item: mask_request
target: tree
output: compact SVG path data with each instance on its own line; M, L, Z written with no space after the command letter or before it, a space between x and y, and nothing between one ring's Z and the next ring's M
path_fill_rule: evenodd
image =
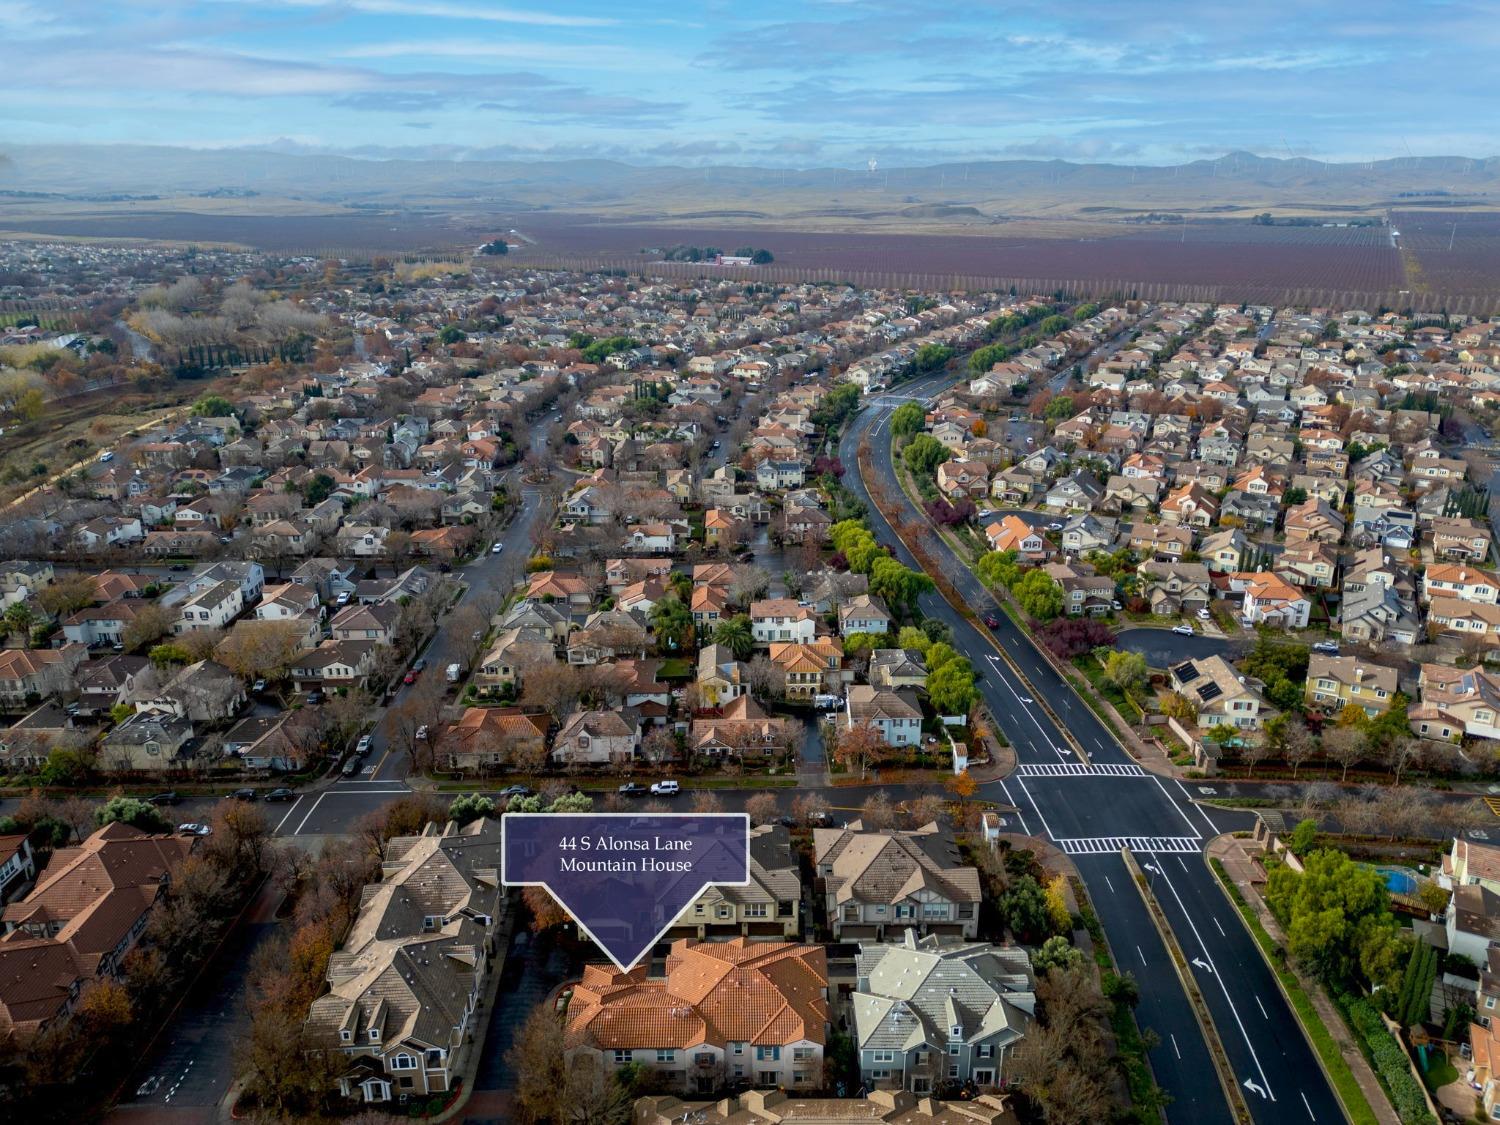
M918 596L934 588L933 582L927 575L909 568L890 556L882 556L873 559L869 572L870 577L869 588L871 593L884 599L894 611L910 614L914 611Z
M676 594L669 594L654 605L651 611L651 619L658 646L668 651L681 651L691 647L696 631L696 627L690 608Z
M116 822L124 823L148 833L166 832L170 830L170 824L155 806L142 799L123 796L114 796L94 811L95 826L101 827Z
M730 650L738 661L748 661L753 654L755 644L749 617L742 614L721 620L715 627L712 635L714 643L724 646Z
M901 404L892 413L890 419L890 429L893 436L899 439L907 438L921 432L925 424L925 413L920 403L912 401Z
M36 600L39 606L52 617L61 618L93 604L97 597L97 589L94 577L86 572L60 576L51 584L40 589L36 594Z
M1266 739L1246 732L1240 735L1237 754L1238 758L1247 767L1247 776L1253 776L1254 768L1270 754L1270 748ZM1215 730L1233 730L1226 726L1218 726Z
M948 662L929 672L926 681L927 690L932 707L940 715L965 715L978 697L972 668L966 659L959 657Z
M1110 651L1104 663L1104 677L1123 693L1128 695L1142 687L1148 679L1149 671L1145 658L1141 654L1127 651Z
M248 620L237 623L214 648L213 658L243 680L258 678L277 679L284 677L301 653L301 628L288 621L266 620Z
M1315 820L1309 818L1300 820L1288 838L1287 845L1295 855L1300 857L1309 851L1316 839L1318 826Z
M1288 716L1288 722L1281 728L1280 741L1280 752L1282 756L1291 767L1295 779L1301 766L1316 754L1318 749L1318 741L1301 718L1296 716Z
M1004 552L992 551L980 557L974 568L976 574L988 585L993 587L1000 586L1010 588L1019 580L1021 572L1017 561L1018 553L1012 549Z
M454 798L448 808L448 817L461 825L480 819L494 815L496 805L491 798L478 794L464 794Z
M1322 738L1323 749L1326 756L1342 768L1341 781L1346 781L1349 769L1363 758L1365 753L1365 740L1363 734L1357 729L1346 727L1337 727L1324 731Z
M31 644L31 632L37 621L37 616L30 606L24 602L14 602L5 609L2 620L8 635L18 639L22 647L29 648Z
M861 806L860 820L865 829L875 831L882 831L892 828L896 821L896 813L890 801L889 796L883 789L865 799Z
M709 815L723 813L725 809L724 799L712 790L704 789L694 792L690 804L691 812L700 815Z
M868 722L860 722L839 728L832 756L834 761L851 771L858 770L861 777L867 776L869 769L883 761L890 752L890 748L878 729Z
M750 797L746 802L745 809L753 826L757 826L775 823L779 816L779 812L776 798L772 793L764 792Z
M829 809L829 803L822 795L815 792L806 792L793 799L792 809L794 817L802 824L809 825L826 817Z
M515 1075L515 1106L525 1120L536 1122L566 1120L567 1106L562 1103L566 1076L564 1028L561 1017L546 1003L534 1008L516 1032L506 1060Z
M1030 945L1037 944L1052 933L1053 923L1045 890L1032 875L1023 875L1013 881L997 900L997 908L1005 924L1020 942Z
M209 417L228 417L233 415L234 411L233 404L227 399L218 395L206 395L197 400L191 409L191 413L196 416Z
M1275 865L1268 875L1265 900L1286 929L1288 952L1328 984L1339 984L1351 981L1359 964L1360 950L1370 943L1383 940L1378 931L1396 925L1388 910L1388 894L1380 873L1354 862L1344 853L1324 849L1304 857L1302 874L1284 865Z
M1014 586L1012 591L1019 605L1030 617L1043 622L1050 621L1061 613L1063 605L1063 594L1061 588L1043 571L1039 569L1027 572Z
M931 476L938 466L951 458L951 452L935 438L928 434L922 433L912 438L902 451L902 459L908 470L915 476Z
M136 610L133 620L124 627L120 640L128 652L137 652L142 648L153 643L170 632L173 622L178 618L159 604L151 603Z
M529 886L522 889L522 899L531 918L530 929L535 933L540 933L569 921L571 917L544 886Z
M1039 975L1044 975L1055 969L1065 970L1077 966L1081 966L1087 961L1084 953L1070 944L1067 938L1059 934L1048 938L1032 956L1032 966Z
M978 792L978 781L965 769L960 772L947 778L944 783L945 788L961 801L965 801L973 797Z

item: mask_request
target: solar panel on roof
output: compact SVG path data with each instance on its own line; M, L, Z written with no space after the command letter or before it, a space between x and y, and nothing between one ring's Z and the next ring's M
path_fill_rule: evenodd
M1208 702L1223 694L1221 689L1218 684L1210 682L1201 686L1197 692L1200 698L1204 702Z
M1174 673L1180 682L1184 684L1190 683L1197 678L1200 674L1196 666L1190 663L1186 663L1174 669Z

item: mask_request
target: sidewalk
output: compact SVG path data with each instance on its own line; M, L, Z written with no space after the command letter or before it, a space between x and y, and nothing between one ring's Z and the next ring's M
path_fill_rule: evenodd
M1382 1125L1400 1125L1387 1096L1359 1046L1354 1041L1341 1015L1321 985L1293 970L1316 1011L1338 1048L1375 1115ZM1218 859L1273 941L1284 948L1286 939L1277 921L1265 904L1254 882L1260 877L1259 867L1246 850L1243 840L1230 835L1220 835L1209 842L1205 860Z

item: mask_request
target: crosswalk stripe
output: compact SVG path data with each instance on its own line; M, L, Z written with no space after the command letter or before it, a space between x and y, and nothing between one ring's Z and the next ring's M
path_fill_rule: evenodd
M1106 764L1086 765L1079 763L1045 763L1035 764L1028 763L1017 765L1017 775L1025 777L1104 776L1129 777L1142 777L1149 776L1141 766L1130 764Z
M1064 852L1071 855L1114 854L1126 847L1135 852L1147 852L1181 854L1195 854L1202 850L1202 840L1192 837L1111 837L1064 838L1054 841Z
M1500 818L1500 797L1485 797L1484 802L1493 814Z

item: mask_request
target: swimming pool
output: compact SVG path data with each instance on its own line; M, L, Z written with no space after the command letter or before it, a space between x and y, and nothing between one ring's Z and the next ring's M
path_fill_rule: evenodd
M1414 895L1421 882L1420 877L1409 869L1398 867L1377 867L1376 870L1382 875L1388 890L1392 893L1407 895Z

